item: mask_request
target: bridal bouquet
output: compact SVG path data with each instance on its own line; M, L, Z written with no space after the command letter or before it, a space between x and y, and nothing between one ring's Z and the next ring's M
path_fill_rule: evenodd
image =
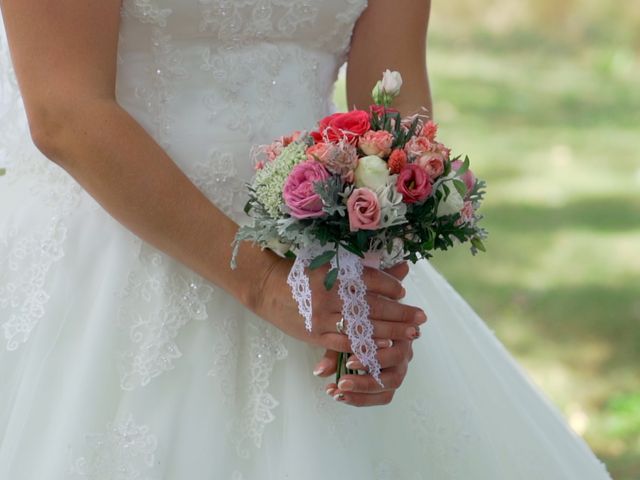
M368 318L369 308L365 299L366 287L361 277L364 265L385 269L404 260L415 262L420 258L431 258L433 250L446 250L459 243L470 242L472 254L484 249L482 241L487 232L478 225L480 218L477 212L484 194L485 183L475 177L469 168L469 158L451 157L449 148L437 141L437 125L417 115L405 119L389 105L399 93L402 83L400 73L387 71L372 91L373 103L368 111L358 110L330 115L319 122L316 131L297 132L254 150L256 173L252 184L248 185L249 199L244 210L253 220L253 224L240 227L235 240L234 265L239 242L249 240L295 259L288 281L308 331L312 329L311 291L305 270L329 265L324 287L331 289L337 281L343 305L342 313L353 352L381 386L372 325ZM340 355L337 378L346 370L347 355Z

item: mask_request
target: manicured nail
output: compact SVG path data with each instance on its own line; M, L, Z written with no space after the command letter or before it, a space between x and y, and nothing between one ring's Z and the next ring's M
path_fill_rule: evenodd
M352 391L354 388L354 382L350 380L341 380L338 384L338 388L345 391Z
M400 293L400 298L404 298L406 296L406 292L407 293L405 288L403 287L402 286L401 295Z
M323 365L320 365L313 370L313 374L316 376L318 376L324 373L325 373L326 369Z
M382 348L389 348L393 345L393 341L389 339L385 339L383 340L376 340L376 343L377 347Z
M421 311L417 311L414 316L414 320L418 323L424 323L427 319L426 315L423 311L419 310Z
M406 330L406 335L411 339L416 339L420 337L420 328L416 326L417 327L411 327Z
M362 368L361 364L358 361L354 360L349 360L346 365L347 367L348 368L353 370Z
M331 396L333 396L333 394L336 389L335 387L330 387L326 389L326 393Z
M333 396L334 400L339 401L344 401L345 399L345 395L343 393L339 393Z

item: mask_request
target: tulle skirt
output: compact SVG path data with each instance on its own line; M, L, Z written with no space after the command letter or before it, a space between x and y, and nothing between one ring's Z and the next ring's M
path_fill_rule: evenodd
M406 280L406 303L422 306L430 318L414 347L415 355L404 383L390 405L360 409L336 402L324 392L329 380L313 377L312 370L323 351L288 337L250 312L226 293L136 237L117 222L59 168L41 157L27 144L19 157L32 159L0 178L0 381L0 478L13 480L136 479L323 480L329 478L415 480L437 479L602 480L610 477L582 439L570 430L557 409L545 399L477 315L428 262L416 264Z

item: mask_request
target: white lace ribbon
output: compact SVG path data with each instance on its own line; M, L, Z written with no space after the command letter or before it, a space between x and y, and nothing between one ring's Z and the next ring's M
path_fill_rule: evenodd
M366 300L366 286L362 278L363 270L363 259L352 253L340 248L338 255L331 260L331 267L336 269L339 264L338 279L339 284L338 293L343 303L342 314L347 326L346 330L349 338L352 350L359 360L380 386L384 386L380 378L380 365L376 357L377 347L373 338L373 326L369 319L370 308ZM291 288L293 297L297 302L299 313L303 316L307 330L312 332L312 294L306 270L313 258L322 252L315 248L305 248L298 252L288 277L288 283Z

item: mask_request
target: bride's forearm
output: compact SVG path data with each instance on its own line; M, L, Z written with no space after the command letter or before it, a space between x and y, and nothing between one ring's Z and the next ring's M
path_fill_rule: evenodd
M44 154L63 168L118 221L142 239L181 262L207 279L225 289L245 304L252 303L250 286L260 281L260 277L269 267L273 255L244 243L236 271L230 269L231 244L238 226L210 202L169 157L166 153L127 112L114 102L96 100L63 115L53 115L49 122L60 120L62 127L44 126L35 131L49 132L33 138Z

